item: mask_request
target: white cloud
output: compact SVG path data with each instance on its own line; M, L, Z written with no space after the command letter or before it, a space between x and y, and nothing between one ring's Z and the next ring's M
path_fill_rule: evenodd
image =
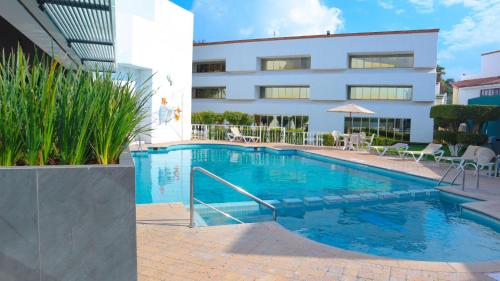
M392 0L378 0L377 2L379 6L383 8L384 9L389 10L393 10L396 14L400 14L404 12L405 12L405 10L397 7L394 5L394 1Z
M263 3L262 15L259 20L262 22L267 22L266 29L267 36L273 36L271 35L282 36L313 34L319 34L324 33L328 30L332 33L337 32L343 25L343 21L341 17L341 10L337 8L324 5L318 0L283 0L279 1L273 1L272 4L267 1L254 1Z
M490 5L497 3L497 5L500 1L496 0L442 0L442 3L447 6L455 5L458 4L462 4L463 6L477 10L485 9L486 8Z
M227 14L228 10L228 7L223 0L196 0L193 4L192 10L196 13L201 13L205 14L210 15L215 18L220 18Z
M242 37L247 37L253 34L254 32L254 28L252 26L248 26L250 27L240 28L239 33Z
M434 11L434 0L408 0L410 3L414 5L418 12L425 13L429 13ZM452 1L454 0L450 0Z
M322 34L328 30L332 33L338 32L343 26L342 12L339 8L326 6L322 0L208 0L194 0L193 11L196 15L195 19L199 24L203 23L204 26L198 26L198 37L206 37L220 39L228 39L271 36L284 36Z
M484 0L480 1L474 0L443 0L443 4L450 6L460 4L471 9L471 13L463 18L449 30L442 31L442 37L444 41L445 48L440 53L440 57L444 59L449 59L454 57L454 53L458 51L464 50L475 47L484 46L490 44L496 44L500 45L500 23L499 19L500 11L500 0Z
M384 9L391 10L395 8L393 2L391 1L383 0L379 0L378 3L379 7L380 6Z

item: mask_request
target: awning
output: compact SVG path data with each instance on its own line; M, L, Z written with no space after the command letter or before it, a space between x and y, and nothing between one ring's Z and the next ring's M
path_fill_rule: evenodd
M110 70L115 66L114 31L114 0L37 0L40 8L45 12L58 28L67 41L68 46L73 49L80 59L82 64L91 70Z

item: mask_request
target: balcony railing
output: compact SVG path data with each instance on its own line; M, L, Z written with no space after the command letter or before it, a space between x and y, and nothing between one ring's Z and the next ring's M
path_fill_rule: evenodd
M253 126L231 125L216 125L194 124L192 126L192 139L197 140L212 140L229 141L230 139L229 135L231 132L231 127L237 127L243 136L254 137L259 137L261 142L274 143L283 143L297 145L324 146L325 135L332 136L327 132L299 132L281 127Z

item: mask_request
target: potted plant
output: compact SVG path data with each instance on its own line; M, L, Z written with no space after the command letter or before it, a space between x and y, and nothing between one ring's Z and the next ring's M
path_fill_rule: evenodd
M115 83L110 72L90 72L79 69L70 71L49 58L27 57L20 49L16 52L0 57L0 183L0 215L0 275L7 280L39 280L40 276L52 280L82 279L93 280L136 280L135 185L135 168L128 149L129 142L137 135L146 131L148 127L141 125L146 113L146 103L151 94L143 88L134 91L130 83Z

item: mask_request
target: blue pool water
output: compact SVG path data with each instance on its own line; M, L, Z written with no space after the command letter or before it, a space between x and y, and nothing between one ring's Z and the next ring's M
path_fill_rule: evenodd
M133 154L137 172L137 203L183 202L187 205L189 197L189 175L192 167L200 166L265 200L274 200L278 207L278 223L298 234L319 242L349 250L390 257L423 260L450 261L480 261L500 259L500 236L497 223L484 223L474 217L464 215L455 199L437 192L418 197L378 200L327 205L322 201L311 205L289 206L282 203L291 198L304 202L311 198L322 198L330 196L356 197L361 194L372 193L429 190L437 183L426 179L292 150L282 151L215 145L186 145ZM251 202L245 197L202 174L195 174L195 196L204 202L214 204L239 219L248 222L270 220L270 213ZM199 221L208 225L224 224L234 222L204 208L197 207Z

